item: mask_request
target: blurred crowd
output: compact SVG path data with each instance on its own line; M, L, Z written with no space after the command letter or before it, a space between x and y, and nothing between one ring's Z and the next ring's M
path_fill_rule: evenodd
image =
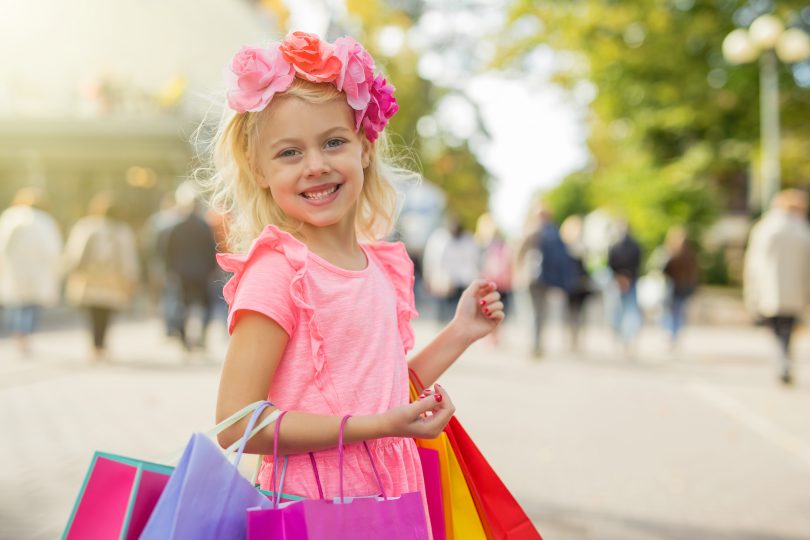
M128 309L138 291L161 316L167 336L177 339L186 351L204 349L209 324L227 313L220 291L227 277L216 265L216 251L227 251L225 218L202 205L192 184L186 183L164 197L159 207L137 231L122 218L122 204L109 192L97 193L90 201L85 215L71 226L65 242L60 227L48 211L48 194L40 188L19 189L10 207L0 214L0 300L5 331L14 339L21 355L27 355L42 309L64 302L85 314L92 360L105 359L108 329L117 312ZM415 264L417 302L422 315L450 321L462 291L477 276L496 282L508 316L515 313L515 292L525 295L531 308L530 354L537 359L544 355L543 329L555 312L551 304L561 306L573 353L579 351L587 313L599 313L611 329L622 354L632 358L644 320L657 320L667 332L670 347L675 349L686 321L687 307L702 281L697 246L683 225L670 229L662 246L645 255L626 220L602 209L583 216L573 215L558 223L548 208L540 204L531 210L523 236L509 241L489 214L480 216L474 231L468 231L451 215L419 245L407 245ZM744 289L745 304L756 321L771 328L779 344L777 362L781 381L792 382L791 336L810 303L810 226L807 221L808 196L796 189L783 191L752 229L745 258ZM496 331L492 341L501 339Z
M676 350L687 318L687 306L702 282L696 238L690 238L685 225L670 228L662 245L646 255L626 220L606 210L597 210L585 216L573 215L558 224L547 207L540 205L533 209L522 237L509 243L487 213L478 220L475 231L466 231L452 215L431 235L423 249L412 254L417 266L417 290L423 312L433 311L440 320L449 320L465 284L478 275L495 282L504 298L507 314L513 309L515 291L526 291L531 306L530 353L535 359L544 356L543 329L554 310L550 303L555 298L564 306L562 318L570 339L570 351L579 352L582 330L587 321L586 312L598 312L610 328L623 356L632 358L643 323L649 319L661 325L668 337L668 348ZM789 385L793 379L791 340L798 322L810 306L810 226L807 221L808 197L804 191L789 188L775 197L770 208L752 228L745 257L744 288L745 305L755 321L772 329L780 347L775 355L780 381Z
M214 260L218 249L226 249L224 222L217 214L204 210L192 185L182 184L175 192L166 194L159 209L137 231L124 219L125 207L111 192L100 192L91 198L85 215L73 224L64 242L60 227L48 211L48 194L40 188L25 188L17 191L11 206L0 215L0 297L5 329L15 341L20 355L30 355L30 336L36 330L42 310L64 302L85 314L90 344L90 359L100 362L106 358L108 329L116 314L129 308L139 291L144 291L147 302L161 313L167 335L178 339L186 350L204 349L206 332L212 319L226 312L220 291L225 278Z

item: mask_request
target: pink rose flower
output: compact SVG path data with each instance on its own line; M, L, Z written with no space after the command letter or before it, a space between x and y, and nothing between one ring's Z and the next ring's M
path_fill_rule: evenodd
M282 54L287 61L291 63L296 72L304 79L317 83L334 81L341 70L341 61L333 53L334 47L327 42L323 42L314 34L302 32L293 32L282 43L280 49Z
M336 88L346 94L348 104L357 111L365 109L370 99L370 87L373 81L374 62L370 54L354 39L350 37L344 37L336 40L334 44L334 55L340 59L342 67L335 81Z
M239 112L258 112L264 109L277 92L282 92L288 89L295 75L292 66L282 56L275 45L268 49L253 47L243 47L233 58L226 74L227 94L228 103L231 108Z
M393 95L395 89L392 85L388 84L386 80L382 75L378 75L373 81L370 90L370 99L367 108L363 111L356 111L355 117L358 129L362 123L365 134L369 141L373 142L378 138L378 134L384 129L388 121L398 110L398 105Z

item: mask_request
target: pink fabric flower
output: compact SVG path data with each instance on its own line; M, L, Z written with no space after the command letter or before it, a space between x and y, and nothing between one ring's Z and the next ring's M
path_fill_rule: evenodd
M295 75L292 65L284 59L276 46L272 46L268 49L253 47L243 47L233 58L226 74L226 83L228 87L227 98L230 107L239 112L258 112L264 109L270 101L275 93L284 91L288 89Z
M334 54L340 59L342 66L334 84L338 90L345 92L348 104L355 110L364 110L368 105L370 98L370 87L373 81L374 62L370 54L357 41L350 37L344 37L336 40L334 44Z
M299 76L309 81L317 83L334 81L341 70L341 61L333 54L334 48L330 43L321 41L315 34L300 32L293 32L282 43L280 49L282 54L287 61L291 63Z
M382 75L378 75L373 81L370 90L370 98L369 103L365 111L356 111L355 117L358 129L362 123L365 134L369 141L373 142L378 138L378 134L384 129L388 121L398 110L398 105L393 95L395 90L393 86L387 83L386 79Z

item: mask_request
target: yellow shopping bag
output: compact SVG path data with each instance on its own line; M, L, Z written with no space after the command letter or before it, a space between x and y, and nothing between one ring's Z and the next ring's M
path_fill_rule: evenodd
M469 488L446 434L442 433L435 439L415 439L417 446L437 451L439 458L446 533L447 540L486 540L487 538L482 521L477 511ZM418 400L418 393L411 382L410 388L411 400Z

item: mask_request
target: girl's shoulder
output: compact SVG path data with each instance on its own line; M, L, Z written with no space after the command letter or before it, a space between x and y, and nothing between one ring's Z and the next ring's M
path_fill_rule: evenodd
M240 282L246 274L251 273L260 275L264 278L271 278L277 283L291 282L296 275L305 271L308 250L304 244L286 232L273 225L268 225L253 242L247 252L235 254L225 253L217 254L217 262L224 271L233 274L223 290L223 294L228 303L233 298Z

